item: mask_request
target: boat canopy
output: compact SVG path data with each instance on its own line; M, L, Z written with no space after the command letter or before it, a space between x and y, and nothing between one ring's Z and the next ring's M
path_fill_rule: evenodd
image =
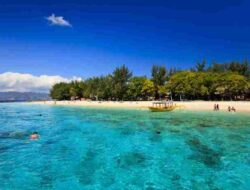
M153 102L153 107L169 107L173 106L173 101L155 101L157 102Z

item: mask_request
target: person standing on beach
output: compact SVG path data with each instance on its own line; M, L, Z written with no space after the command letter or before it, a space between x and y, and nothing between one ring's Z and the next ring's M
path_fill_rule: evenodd
M219 104L214 104L214 111L219 111Z
M218 110L217 109L217 105L215 103L214 105L214 111Z
M236 109L233 107L230 109L235 112L236 112Z
M217 111L219 111L219 105L218 103L216 107Z

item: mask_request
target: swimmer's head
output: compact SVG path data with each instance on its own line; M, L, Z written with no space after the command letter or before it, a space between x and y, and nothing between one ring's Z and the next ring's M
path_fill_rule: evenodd
M37 132L33 132L30 136L30 139L33 140L40 138L39 137L38 133Z

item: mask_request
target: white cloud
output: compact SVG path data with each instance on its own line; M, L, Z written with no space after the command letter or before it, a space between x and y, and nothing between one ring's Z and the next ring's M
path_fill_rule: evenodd
M45 18L53 25L66 26L70 27L72 26L68 21L63 18L65 17L59 16L55 16L55 14L52 14L52 15Z
M61 82L69 82L73 80L82 80L81 78L77 77L68 78L64 78L60 76L50 76L46 75L36 76L29 74L17 73L11 72L8 72L0 74L0 92L14 91L23 92L48 92L51 87L56 83Z

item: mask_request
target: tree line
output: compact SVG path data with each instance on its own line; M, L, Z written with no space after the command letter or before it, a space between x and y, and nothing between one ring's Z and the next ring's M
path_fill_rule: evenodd
M90 99L93 100L111 100L115 101L132 100L136 101L141 100L157 100L161 99L182 100L245 100L250 98L250 69L248 61L243 61L242 63L234 61L227 63L220 64L214 62L208 67L205 60L197 63L194 67L188 70L182 70L175 68L170 68L168 71L165 66L161 66L153 65L151 71L151 77L149 78L145 76L133 76L132 72L124 65L115 69L112 73L105 76L96 77L92 77L82 81L72 81L68 83L63 82L55 84L50 91L50 95L53 99L60 100Z

